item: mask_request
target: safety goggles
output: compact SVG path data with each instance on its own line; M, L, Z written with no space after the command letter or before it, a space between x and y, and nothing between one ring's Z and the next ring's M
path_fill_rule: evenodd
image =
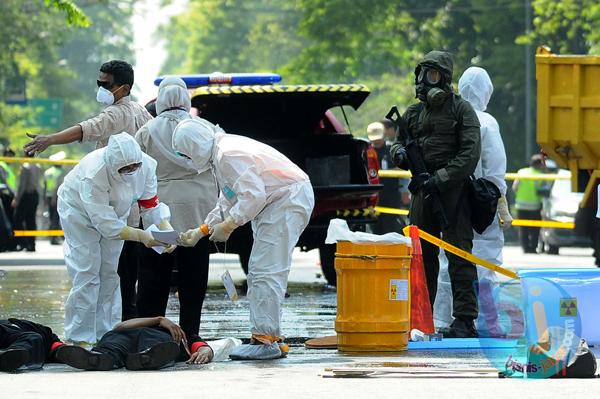
M419 73L417 77L417 84L425 82L427 84L432 85L436 85L441 81L442 77L442 73L438 70L433 68L427 67L421 67Z
M142 163L140 162L138 163L136 163L128 165L123 167L118 170L118 173L126 175L131 174L138 170L141 167Z
M100 87L104 87L102 88L109 90L111 86L112 88L112 83L108 81L105 81L97 80L97 86Z

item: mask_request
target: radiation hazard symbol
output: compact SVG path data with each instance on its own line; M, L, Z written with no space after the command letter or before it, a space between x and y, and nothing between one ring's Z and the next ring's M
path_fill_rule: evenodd
M564 299L560 299L560 316L563 317L572 317L577 316L578 311L577 308L577 299L575 298L562 298Z
M394 301L408 301L408 280L398 279L390 279L389 288L389 300Z

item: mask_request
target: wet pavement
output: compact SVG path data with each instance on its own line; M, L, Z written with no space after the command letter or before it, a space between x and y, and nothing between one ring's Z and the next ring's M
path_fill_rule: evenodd
M381 382L375 386L370 376L363 384L347 379L328 379L321 377L331 368L352 366L381 369L419 368L480 370L491 368L492 350L414 350L393 354L346 354L333 350L306 349L303 344L306 339L335 334L336 294L320 275L317 251L306 253L295 253L288 292L283 311L283 330L290 345L290 354L287 358L263 362L220 362L202 366L192 366L181 363L165 371L134 373L121 370L102 375L102 389L90 389L98 380L97 373L80 372L63 365L49 364L40 372L0 375L0 383L8 382L10 397L75 397L80 394L89 397L172 397L175 391L179 397L198 397L198 390L210 387L222 397L241 397L246 390L284 397L294 397L301 393L321 397L326 394L353 397L379 392L375 397L398 397L400 393L392 376L376 379ZM15 317L31 319L51 327L60 337L63 333L64 301L71 286L61 256L60 248L40 244L38 254L0 254L0 318ZM202 315L201 334L206 339L229 337L248 339L248 305L245 295L233 304L228 298L219 277L226 269L231 272L240 293L244 277L235 255L212 255L208 291ZM485 391L498 385L498 380L483 383L471 381L459 383L451 379L438 380L449 390L442 389L442 385L417 378L407 382L403 378L402 387L414 397L428 397L435 392L446 397L472 397L476 394L497 397ZM517 247L504 251L508 267L518 268L531 264L546 267L558 266L593 267L593 260L587 250L578 250L560 257L520 255ZM513 395L539 397L531 386L524 387L512 380L496 387L503 397ZM177 322L178 304L176 293L171 293L166 316ZM543 397L551 397L556 383L552 380L538 392L549 392ZM586 383L591 391L600 392L600 380ZM580 386L563 381L561 387L569 386L575 398ZM473 395L458 394L461 390L449 391L452 387L468 387ZM147 377L151 374L161 377L150 383ZM210 378L206 379L200 371L210 372ZM62 384L74 384L67 392ZM45 382L43 388L35 384L41 379ZM600 351L593 349L598 357Z

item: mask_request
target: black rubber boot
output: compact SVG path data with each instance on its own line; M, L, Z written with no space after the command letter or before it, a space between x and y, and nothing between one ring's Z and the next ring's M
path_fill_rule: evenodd
M29 361L30 356L28 351L23 349L10 349L6 350L0 350L0 371L9 372L15 371L25 364Z
M174 342L161 342L142 352L129 354L127 356L125 366L128 370L156 370L167 366L175 362L179 354L179 345Z
M61 345L56 351L56 357L57 361L78 369L93 371L107 371L115 369L115 363L113 357L108 354L96 352L92 352L78 346L68 345Z
M473 320L462 319L457 317L449 327L438 329L438 333L442 333L444 338L477 338L478 334L474 324Z

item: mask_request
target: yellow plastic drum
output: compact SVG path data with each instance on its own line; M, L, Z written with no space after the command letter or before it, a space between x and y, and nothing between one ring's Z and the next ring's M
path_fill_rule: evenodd
M358 351L403 351L407 348L409 328L410 292L409 278L410 273L411 247L403 244L381 244L353 243L341 240L337 245L335 265L337 276L337 311L336 326L338 350L351 352Z

